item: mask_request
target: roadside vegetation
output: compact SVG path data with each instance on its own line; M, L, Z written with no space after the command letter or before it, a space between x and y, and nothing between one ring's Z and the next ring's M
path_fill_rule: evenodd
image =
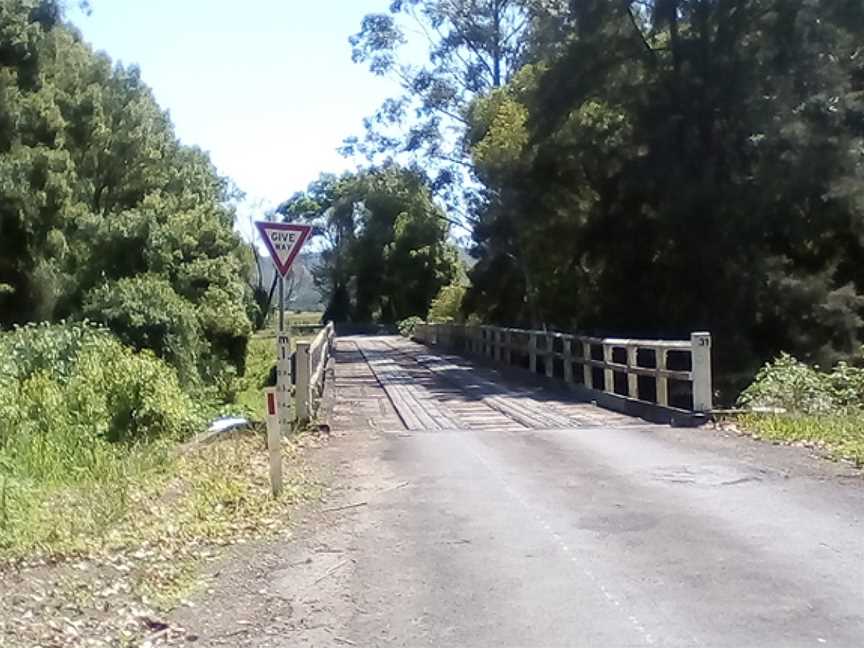
M827 367L856 356L864 335L863 223L864 61L860 51L864 27L864 4L845 0L812 2L671 0L662 2L468 1L413 0L380 4L380 11L365 17L352 39L352 58L374 74L402 79L403 92L389 99L365 122L366 131L345 141L345 151L377 163L406 158L427 173L435 193L468 241L474 262L460 310L488 324L650 338L682 339L698 329L713 332L721 401L730 406L761 365L785 351L808 363ZM420 25L429 36L428 59L419 65L412 35Z
M250 473L253 445L264 458L261 438L228 444L229 451L218 444L185 454L177 447L205 429L207 421L216 413L217 404L196 402L183 390L173 368L149 352L133 352L107 330L85 323L31 325L0 335L0 559L40 554L58 557L112 547L125 538L123 527L136 523L153 531L166 524L195 536L205 537L243 514L253 526L269 505L265 471ZM258 336L250 347L245 380L249 386L232 410L250 410L255 421L263 403L261 391L272 366L272 338ZM168 511L148 510L171 490L175 493ZM234 461L236 470L225 470L227 461ZM127 538L145 538L149 535L136 532Z
M256 298L251 247L233 231L238 193L229 180L218 175L205 152L179 142L167 113L158 105L135 67L116 64L84 43L74 27L64 22L62 3L45 0L0 0L0 592L0 645L48 645L137 645L155 629L146 622L193 584L196 565L219 546L286 529L292 505L315 494L318 487L303 475L301 448L314 441L302 434L283 443L287 486L278 501L271 496L261 429L201 447L193 442L214 418L227 413L262 420L263 395L275 358L272 335L254 334L253 322L265 322L269 305ZM319 321L322 314L306 312L288 318Z
M832 457L849 461L860 467L864 465L864 368L843 362L827 372L799 361L787 354L783 354L775 361L766 365L758 372L754 381L739 397L739 406L751 409L751 413L738 417L738 426L754 436L769 441L805 445L815 448Z
M195 640L182 629L163 622L164 614L207 585L206 566L221 558L224 546L245 543L288 532L292 510L299 503L318 496L321 488L305 474L300 454L305 446L316 443L314 438L299 435L283 445L283 460L287 469L283 494L278 500L270 496L266 454L260 434L248 434L178 453L162 445L147 444L117 455L110 474L106 471L81 477L78 483L33 484L31 514L24 525L18 517L12 535L7 534L0 550L0 640L14 646L139 646L155 637Z

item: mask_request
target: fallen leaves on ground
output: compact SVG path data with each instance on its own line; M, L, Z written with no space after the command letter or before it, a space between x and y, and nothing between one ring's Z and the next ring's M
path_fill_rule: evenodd
M165 612L178 605L194 605L187 597L218 575L214 568L225 546L250 542L266 536L288 533L291 507L301 500L315 495L319 487L307 479L299 461L303 446L318 443L314 438L304 437L284 444L285 487L280 499L270 495L267 452L259 435L242 436L191 450L178 457L170 475L156 484L144 484L132 495L127 516L84 551L82 543L44 547L24 555L8 555L0 565L0 646L56 648L77 646L113 647L165 645L174 641L194 642L197 638L163 620Z

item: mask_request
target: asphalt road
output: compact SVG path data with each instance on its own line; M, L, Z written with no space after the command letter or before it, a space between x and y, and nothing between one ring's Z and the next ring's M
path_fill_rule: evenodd
M341 340L334 421L337 437L321 455L338 473L327 509L307 519L307 531L280 557L285 567L273 574L274 591L292 601L292 621L253 645L292 646L301 645L521 647L644 646L693 647L864 646L864 479L853 469L810 457L806 450L771 446L711 430L672 429L604 414L591 406L553 402L517 384L491 389L500 376L463 364L435 373L453 359L420 357L418 349L393 340ZM442 415L457 428L424 430L401 407ZM538 408L554 420L583 423L553 428L526 427L526 414ZM523 418L520 425L495 425L508 410L508 398Z
M785 477L766 466L739 463L670 443L640 430L600 429L505 433L450 432L390 437L380 452L392 473L390 480L410 483L362 511L364 532L356 537L356 566L349 586L361 608L370 612L355 616L339 633L361 645L438 646L864 646L864 584L860 487Z

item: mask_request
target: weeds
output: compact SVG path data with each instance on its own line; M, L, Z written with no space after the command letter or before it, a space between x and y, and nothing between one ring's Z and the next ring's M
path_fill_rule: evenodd
M761 369L753 382L740 396L739 405L751 408L765 408L778 409L777 413L752 413L737 418L739 426L758 438L782 443L801 444L816 448L834 458L847 460L864 467L864 369L841 362L830 371L824 372L800 362L791 356L785 354Z
M864 467L864 414L860 413L832 415L772 414L757 414L747 415L739 418L739 424L757 438L792 444L797 443L821 450L832 458L850 461L859 467Z

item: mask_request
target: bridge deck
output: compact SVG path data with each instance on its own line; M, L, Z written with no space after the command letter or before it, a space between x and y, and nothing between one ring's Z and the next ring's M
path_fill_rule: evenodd
M451 430L492 430L513 431L531 429L564 429L578 427L592 427L649 425L642 420L607 411L588 403L581 402L560 392L550 393L539 387L515 383L494 369L477 366L460 357L435 352L424 346L396 337L355 337L340 339L337 357L336 385L338 400L335 419L337 426L348 417L356 423L358 407L374 428L401 428L414 431ZM381 387L387 399L382 398Z

